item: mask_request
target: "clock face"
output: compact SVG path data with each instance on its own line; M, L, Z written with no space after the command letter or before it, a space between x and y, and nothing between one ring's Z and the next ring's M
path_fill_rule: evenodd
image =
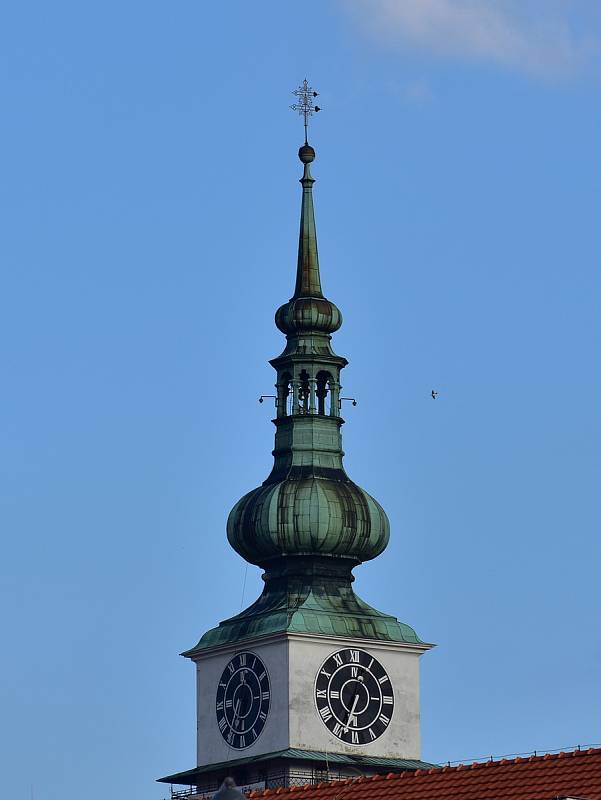
M324 662L317 675L315 685L315 699L318 713L329 731L345 743L356 745L368 744L382 735L390 723L394 708L394 693L389 677L380 663L366 651L347 648L334 653Z
M226 666L218 684L216 696L216 713L218 726L223 738L232 748L243 749L253 744L261 733L266 722L270 704L270 682L266 668L261 659L253 653L247 651L235 655Z

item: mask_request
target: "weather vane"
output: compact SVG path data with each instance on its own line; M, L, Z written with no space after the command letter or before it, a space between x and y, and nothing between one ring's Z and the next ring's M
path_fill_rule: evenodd
M313 88L309 86L308 81L305 79L301 85L292 92L299 100L289 107L304 116L305 144L307 144L307 138L308 118L322 109L319 106L315 105L314 100L319 94Z

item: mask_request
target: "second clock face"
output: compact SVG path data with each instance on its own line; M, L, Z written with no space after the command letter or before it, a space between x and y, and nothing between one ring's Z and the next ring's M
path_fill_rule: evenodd
M337 738L349 744L360 745L369 744L385 732L392 718L394 707L394 692L388 675L380 663L366 651L348 648L334 653L324 662L317 675L315 686L315 699L318 713L326 726Z
M217 723L222 736L232 748L243 749L253 744L261 733L266 722L270 704L270 681L266 668L259 656L247 651L235 655L226 666L218 684L216 696L216 709Z

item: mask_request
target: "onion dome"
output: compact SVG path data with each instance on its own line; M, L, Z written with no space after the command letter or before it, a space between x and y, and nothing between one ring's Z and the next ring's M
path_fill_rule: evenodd
M348 558L358 563L375 558L386 548L389 537L389 523L384 510L374 498L350 480L333 480L312 476L299 479L288 479L259 487L242 497L230 512L227 527L228 539L232 547L247 561L263 566L275 558L310 555Z
M296 287L293 297L276 312L275 321L278 328L287 335L294 335L307 332L329 334L339 329L342 323L342 314L335 304L324 297L321 287L312 191L314 180L311 175L309 165L315 158L315 149L306 143L299 150L299 157L304 166L304 173L300 181L303 188L299 240Z
M342 315L338 308L330 301L324 298L306 297L293 298L287 303L280 307L276 313L275 320L277 327L285 334L296 334L306 332L318 332L327 334L332 333L339 329L342 323Z

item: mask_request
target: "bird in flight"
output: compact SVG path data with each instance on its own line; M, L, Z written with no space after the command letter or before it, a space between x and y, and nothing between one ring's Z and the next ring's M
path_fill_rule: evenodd
M431 395L432 399L434 399L434 400L439 396L439 392L433 389L432 388Z

